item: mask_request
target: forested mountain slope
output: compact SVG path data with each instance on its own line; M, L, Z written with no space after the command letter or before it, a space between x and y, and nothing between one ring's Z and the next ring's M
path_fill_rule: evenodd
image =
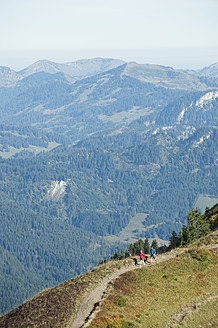
M197 132L190 139L178 140L165 134L157 134L142 143L120 152L105 150L96 150L76 149L70 153L53 155L45 155L37 158L1 160L1 245L11 256L16 257L34 283L36 282L35 276L40 277L40 283L34 288L25 281L26 288L29 292L29 296L43 287L51 286L79 273L96 264L101 258L110 256L120 245L110 245L98 236L104 236L118 234L135 214L143 212L147 214L144 225L149 228L145 234L138 233L138 237L154 237L158 236L163 239L169 238L171 231L181 229L187 212L194 204L196 197L199 193L217 195L217 170L216 166L217 130L209 128ZM22 299L13 296L10 304L7 288L3 288L1 293L7 305L3 310L8 309L10 305L16 304ZM13 268L8 272L6 268L2 272L11 283L15 278ZM208 137L201 141L205 132ZM14 261L9 265L14 266Z
M118 248L127 246L119 242L119 234L127 227L128 223L139 215L144 216L143 230L138 229L134 231L135 238L152 238L159 237L162 242L169 239L172 229L179 231L186 220L186 215L194 205L200 194L213 195L215 200L217 196L217 80L178 71L168 67L127 63L106 71L106 67L118 62L96 61L90 72L81 64L79 71L82 77L73 83L66 76L66 72L51 73L43 71L33 74L27 70L24 77L20 80L0 89L0 115L1 119L0 134L0 217L1 221L0 240L0 249L3 259L0 269L3 277L0 292L2 301L0 311L7 311L44 288L53 286L94 266L103 259L109 258ZM115 236L118 243L109 242L108 236ZM82 67L88 77L84 78ZM47 63L49 69L55 65Z
M202 82L200 77L190 74L178 72L170 68L137 65L133 63L128 63L103 73L71 83L67 81L63 73L50 74L45 72L36 73L24 78L14 86L0 88L0 94L1 102L0 107L1 123L6 124L29 125L58 134L70 136L71 141L80 139L92 133L119 126L127 126L132 122L141 118L150 125L163 109L175 108L180 111L177 116L182 112L184 103L190 106L206 94L213 93L211 100L215 100L217 96L216 90L218 86L217 80L206 80ZM202 118L198 117L197 123L201 122ZM207 112L211 109L207 107ZM202 108L201 112L206 110Z

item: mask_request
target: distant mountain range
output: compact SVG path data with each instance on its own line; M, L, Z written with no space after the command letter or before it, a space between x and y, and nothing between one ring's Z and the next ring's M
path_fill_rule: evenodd
M57 64L46 61L39 61L21 72L17 73L8 69L2 70L2 80L7 87L0 87L0 114L1 124L28 125L53 134L69 137L74 141L82 139L90 134L111 128L126 126L136 121L140 124L150 124L155 121L159 124L195 124L212 125L216 124L218 80L187 73L167 67L152 65L142 65L132 62L124 64L118 60L97 58L66 64ZM69 77L75 81L69 81Z
M17 72L5 66L0 66L0 87L13 84L27 76L37 73L42 72L53 74L62 73L71 81L99 74L126 63L122 60L109 58L108 59L97 57L98 58L80 60L73 62L61 63L57 63L47 60L40 60L25 68ZM172 78L177 79L180 73L180 79L185 81L187 78L186 74L189 74L199 76L204 76L212 78L218 78L218 63L215 63L209 66L199 70L176 70L172 68L158 65L140 65L136 63L127 68L127 74L135 76L145 82L162 82L162 80L169 80ZM196 81L194 77L190 79Z
M36 62L24 69L17 72L7 67L0 66L0 86L12 85L16 82L26 77L36 73L43 72L53 74L59 73L63 73L69 81L73 81L100 73L116 67L120 65L124 64L124 61L118 59L114 59L92 58L94 59L80 60L74 62L62 63L56 63L51 61L45 60L40 60Z

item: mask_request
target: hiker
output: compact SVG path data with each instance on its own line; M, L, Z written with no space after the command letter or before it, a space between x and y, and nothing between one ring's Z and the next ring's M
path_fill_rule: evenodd
M143 253L141 249L139 256L140 258L140 264L141 266L144 262L144 265L145 265L144 261L145 257L144 253Z
M152 259L156 260L154 261L157 262L156 255L156 250L152 247L154 246L151 246L150 253L151 254L150 257L150 263L152 263Z

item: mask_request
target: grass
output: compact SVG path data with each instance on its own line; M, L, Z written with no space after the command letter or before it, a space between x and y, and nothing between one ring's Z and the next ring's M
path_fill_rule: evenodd
M35 154L35 155L38 154L43 151L48 152L60 145L59 143L53 142L49 142L47 148L38 146L30 145L28 146L30 147L23 148L25 147L17 148L16 148L12 146L8 146L8 151L0 151L0 157L7 159L25 150L25 151L29 151Z
M187 328L194 327L209 328L218 327L218 315L217 317L218 309L218 302L217 298L215 298L202 305L198 307L197 307L196 311L193 311L186 316L184 320L179 326L180 327Z
M123 327L122 322L130 323L136 328L142 327L151 328L165 327L173 315L178 312L189 303L215 291L218 284L218 252L216 248L206 252L206 257L203 261L195 257L196 254L188 251L178 257L162 263L123 274L114 284L113 292L109 295L101 310L92 323L90 327L94 328ZM117 318L117 325L109 326L104 324L104 317L110 318L114 316ZM115 300L122 298L126 300L121 307ZM183 327L198 327L194 324L190 325L191 321L189 321L188 325ZM211 312L211 322L213 322L214 308ZM194 320L194 316L190 316L190 320Z
M141 234L145 233L148 229L153 227L157 227L159 224L155 225L157 226L152 225L146 228L144 226L143 222L145 221L148 214L144 213L139 213L130 219L130 220L127 226L116 235L112 235L104 237L104 239L108 240L111 242L121 242L129 244L138 241L139 238L141 238ZM165 240L159 239L161 238L156 237L157 242L160 244L166 244L166 246L169 242ZM152 242L154 238L149 238L149 242L151 243Z

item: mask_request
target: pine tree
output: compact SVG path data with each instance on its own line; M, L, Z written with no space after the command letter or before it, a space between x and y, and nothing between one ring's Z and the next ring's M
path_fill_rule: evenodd
M179 236L180 241L180 245L183 246L184 246L191 242L191 238L190 231L188 226L183 225L183 227L182 231Z
M180 243L182 246L186 245L207 234L211 231L210 228L210 224L205 216L200 213L202 212L199 212L197 206L196 209L192 209L190 213L187 216L187 226L184 225L181 233L179 239L180 239Z
M158 244L155 238L152 242L151 246L157 251L158 249Z
M144 253L147 254L149 253L150 249L149 241L148 238L146 238L144 244Z
M198 234L199 224L198 226L199 216L202 214L198 212L198 208L196 207L195 211L193 208L191 211L187 216L187 226L189 233L188 243L197 239L198 237L199 239L199 232Z
M136 253L134 254L139 254L142 249L142 252L144 252L144 243L142 239L140 239L135 243L136 249L135 248Z
M125 254L125 258L129 257L129 253L127 249L126 248Z
M172 231L172 236L169 238L170 242L169 248L172 249L177 247L178 246L179 246L180 241L178 235L177 237L177 232L176 234L175 230Z
M121 250L119 254L118 255L118 260L122 260L123 258L123 249L121 247Z
M134 255L135 255L134 251L134 247L132 243L130 243L130 245L128 247L129 254Z

